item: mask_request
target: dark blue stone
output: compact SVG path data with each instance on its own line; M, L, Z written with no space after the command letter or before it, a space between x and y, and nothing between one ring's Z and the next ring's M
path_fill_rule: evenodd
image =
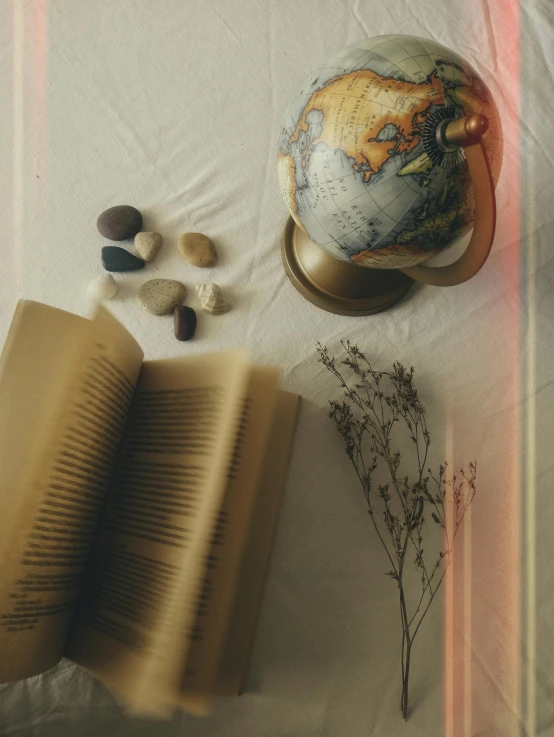
M114 246L106 246L102 248L101 256L103 265L106 270L112 272L121 272L141 269L145 266L145 262L122 248Z

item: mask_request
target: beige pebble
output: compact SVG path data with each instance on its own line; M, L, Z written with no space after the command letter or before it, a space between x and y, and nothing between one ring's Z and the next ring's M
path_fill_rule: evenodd
M142 306L152 314L160 316L172 313L176 307L182 304L186 296L186 289L184 285L177 281L169 279L153 279L143 283L138 292L138 299Z
M218 285L213 283L197 285L196 290L200 300L201 306L204 311L214 315L218 315L226 313L230 309L230 305L224 298Z
M91 280L87 286L87 293L92 299L100 301L111 299L117 293L118 287L117 283L111 274L108 273Z
M137 233L134 240L134 245L137 252L143 260L149 262L156 256L162 244L162 238L160 234L156 232L145 232L147 231Z
M213 242L206 236L200 233L185 233L179 237L178 244L178 249L181 255L190 263L196 266L205 268L214 266L217 262L217 253Z

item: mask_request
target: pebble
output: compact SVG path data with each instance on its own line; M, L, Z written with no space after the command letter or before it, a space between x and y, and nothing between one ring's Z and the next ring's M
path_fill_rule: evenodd
M117 241L133 238L141 229L143 220L142 215L136 208L128 205L120 205L108 209L101 213L97 221L97 230L106 238Z
M151 261L157 254L162 244L162 238L160 234L156 232L140 232L135 235L134 244L135 248L141 258L147 262Z
M107 271L116 272L121 272L141 269L145 266L145 262L122 248L115 246L104 246L101 252L102 264Z
M152 314L160 316L172 313L176 308L182 304L186 296L186 290L185 286L176 280L166 279L153 279L143 283L138 292L138 298L142 306Z
M118 286L113 276L109 273L98 277L90 281L87 287L87 293L92 299L100 301L104 300L108 300L115 296L118 290Z
M178 244L178 249L181 255L190 263L196 266L204 268L214 266L217 262L217 253L213 242L206 236L200 233L185 233L179 237Z
M194 335L197 321L196 312L191 308L187 306L177 306L174 311L174 332L177 339L181 341L186 341L191 339Z
M202 309L206 312L215 315L225 314L230 308L230 304L225 300L218 285L213 283L209 283L207 284L201 284L196 287L196 290L200 300Z

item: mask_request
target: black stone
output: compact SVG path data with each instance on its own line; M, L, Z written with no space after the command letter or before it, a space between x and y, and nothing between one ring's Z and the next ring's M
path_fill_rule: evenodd
M114 246L107 246L102 248L101 255L103 265L106 270L112 272L121 272L141 269L145 266L145 262L122 248Z
M174 330L176 338L181 341L186 341L191 339L195 332L197 319L195 310L187 306L180 306L175 308L174 313Z
M134 207L127 205L120 205L108 209L102 212L97 221L97 230L106 238L117 241L133 238L142 228L143 219L141 213Z

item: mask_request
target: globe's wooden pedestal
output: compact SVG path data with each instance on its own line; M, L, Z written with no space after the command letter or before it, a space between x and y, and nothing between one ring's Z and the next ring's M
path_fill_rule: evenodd
M412 279L397 269L387 269L379 270L360 266L336 259L312 242L304 231L300 229L291 217L286 224L282 242L282 256L286 272L294 286L304 297L317 306L332 313L351 316L359 316L373 314L384 310L392 306L405 296L413 283Z

